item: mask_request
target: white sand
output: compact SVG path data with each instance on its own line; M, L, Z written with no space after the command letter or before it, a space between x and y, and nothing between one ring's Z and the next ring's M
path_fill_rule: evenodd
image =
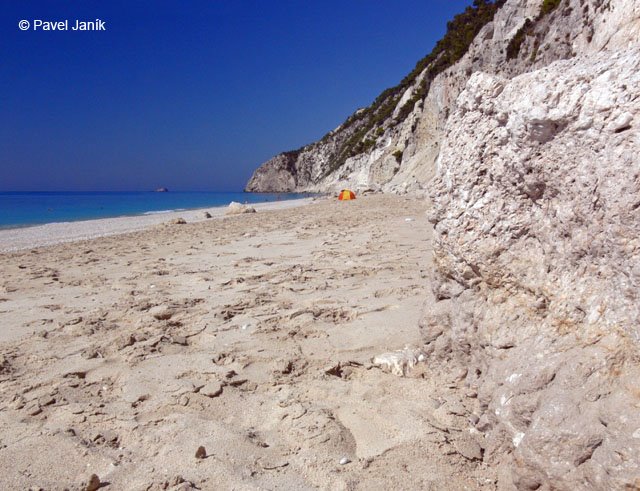
M61 222L35 226L0 230L0 252L15 251L61 243L85 240L137 231L156 225L169 222L174 219L181 217L190 223L207 220L203 213L208 212L215 218L223 217L227 206L207 208L134 216L67 222ZM314 198L301 199L249 204L258 211L284 209L309 204Z
M409 346L420 347L419 321L431 266L430 227L425 217L425 201L378 194L347 203L324 199L303 207L271 210L301 202L262 205L257 213L181 225L158 225L136 232L0 255L0 489L77 490L94 473L109 484L104 490L375 490L380 489L495 490L495 469L472 456L480 452L468 415L480 411L479 402L455 375L444 373L436 360L424 360L401 377L380 370L372 361L377 355ZM145 218L146 224L167 222L173 216ZM206 459L194 457L199 446L206 447ZM83 233L114 232L93 228Z

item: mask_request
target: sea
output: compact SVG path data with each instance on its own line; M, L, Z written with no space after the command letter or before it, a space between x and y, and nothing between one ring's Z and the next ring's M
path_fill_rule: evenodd
M170 192L0 192L0 229L23 227L58 222L69 222L94 219L164 213L193 209L226 206L232 201L243 203L257 203L306 198L314 195L306 193L255 193L233 192Z

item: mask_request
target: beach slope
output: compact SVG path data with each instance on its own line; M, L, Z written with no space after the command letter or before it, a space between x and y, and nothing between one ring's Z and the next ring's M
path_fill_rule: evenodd
M494 489L495 475L482 461L482 449L468 430L477 402L473 393L461 386L461 374L446 374L416 355L394 375L371 362L378 355L421 344L418 324L430 269L430 230L423 200L374 194L347 203L327 198L305 206L184 224L162 224L137 232L0 255L0 322L3 339L0 354L0 488L80 489L93 473L111 489L303 489ZM416 362L403 378L401 371Z

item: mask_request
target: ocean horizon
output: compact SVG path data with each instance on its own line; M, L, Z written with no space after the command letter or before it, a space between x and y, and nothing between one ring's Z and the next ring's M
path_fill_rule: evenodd
M61 222L72 222L96 219L167 213L192 209L222 207L226 206L232 201L244 203L257 203L305 198L313 195L309 193L257 193L235 192L155 192L151 191L133 192L37 192L0 192L0 229L17 228Z

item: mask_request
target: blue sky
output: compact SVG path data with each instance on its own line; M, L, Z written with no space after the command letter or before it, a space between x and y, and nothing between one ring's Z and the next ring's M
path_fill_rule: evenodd
M368 105L382 90L398 83L444 34L447 21L470 4L471 0L378 1L374 0L276 1L257 0L201 1L23 1L3 1L0 23L0 191L146 190L165 185L173 190L240 191L253 170L272 155L310 143L343 122L355 109ZM69 20L69 28L78 20L98 19L105 21L105 32L19 30L19 20Z

